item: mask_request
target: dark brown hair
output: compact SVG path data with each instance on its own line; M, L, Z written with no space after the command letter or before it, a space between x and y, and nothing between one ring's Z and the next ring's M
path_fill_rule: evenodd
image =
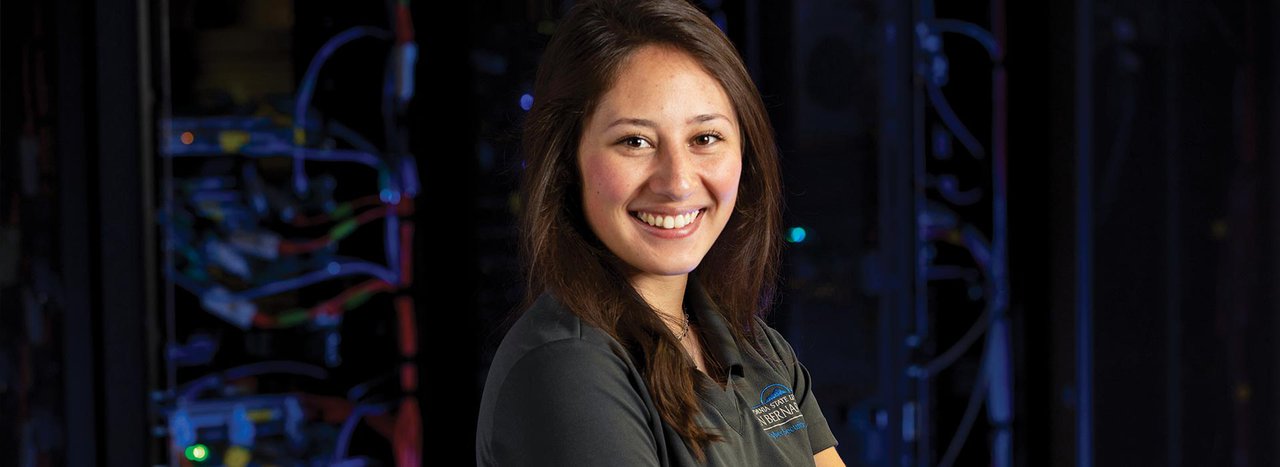
M653 310L627 281L621 261L598 240L587 224L581 202L582 184L576 153L584 124L628 57L644 45L669 46L689 54L724 88L735 110L743 136L743 166L735 211L694 274L723 314L739 345L760 351L759 332L753 316L763 315L773 301L780 250L781 184L774 136L761 98L734 46L706 15L684 0L651 1L604 0L579 2L558 26L538 66L533 105L524 124L523 145L526 167L523 177L522 255L528 273L527 306L546 290L585 322L603 330L620 342L643 370L648 388L663 420L680 434L697 458L705 462L706 445L721 438L697 425L696 371L686 366L683 348Z

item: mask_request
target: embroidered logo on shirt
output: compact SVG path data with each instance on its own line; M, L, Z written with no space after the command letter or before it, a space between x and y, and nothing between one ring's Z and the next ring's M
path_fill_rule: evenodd
M752 408L752 412L763 430L772 438L778 438L789 435L807 427L794 395L792 389L782 384L771 384L762 389L760 396L760 404Z

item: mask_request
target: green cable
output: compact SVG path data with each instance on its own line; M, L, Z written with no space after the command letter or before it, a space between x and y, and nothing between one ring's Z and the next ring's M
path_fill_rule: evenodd
M330 243L335 242L349 235L357 226L357 219L353 218L343 221L335 226L330 232Z
M350 298L343 304L344 310L350 310L360 306L367 302L373 295L373 293L368 291L361 291Z

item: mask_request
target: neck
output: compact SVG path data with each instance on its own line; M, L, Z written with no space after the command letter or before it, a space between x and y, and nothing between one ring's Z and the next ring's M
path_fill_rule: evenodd
M632 275L630 281L632 285L646 302L658 312L668 318L670 322L682 322L685 318L683 302L688 280L688 274L672 276L663 276L643 274Z

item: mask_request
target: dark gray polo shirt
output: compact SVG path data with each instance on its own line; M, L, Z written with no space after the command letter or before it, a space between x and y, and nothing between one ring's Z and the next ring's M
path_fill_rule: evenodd
M638 368L618 342L599 329L582 322L545 292L505 336L490 367L480 408L476 449L477 463L482 466L684 466L698 464L677 433L663 423ZM714 352L729 371L729 384L723 389L703 374L702 412L697 421L725 439L710 445L707 464L730 466L774 466L813 465L813 455L837 444L811 392L810 376L781 334L757 320L767 336L766 359L734 343L725 321L692 276L685 303L707 333L703 351Z

